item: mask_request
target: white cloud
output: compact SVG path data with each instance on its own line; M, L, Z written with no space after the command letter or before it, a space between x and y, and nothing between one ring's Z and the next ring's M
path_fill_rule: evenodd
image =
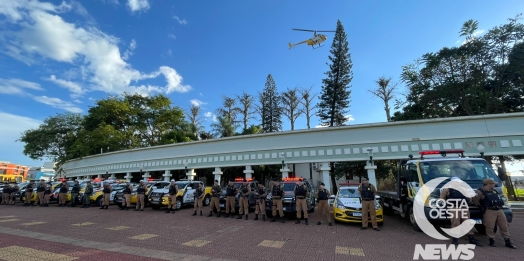
M147 94L153 92L164 92L168 94L172 92L186 92L192 89L190 85L182 85L182 77L173 69L167 66L160 66L157 71L150 73L144 73L132 68L123 58L118 46L119 39L104 33L92 26L82 27L66 22L58 15L62 12L72 10L72 6L63 3L58 6L52 4L26 0L0 1L0 15L5 15L8 22L16 24L17 31L10 31L6 29L0 30L0 51L28 64L38 64L42 58L57 61L77 67L83 82L82 86L90 91L96 90L112 94L120 94L124 92ZM147 84L137 84L138 81L155 78L161 75L166 78L167 83L164 87Z
M75 99L79 97L85 92L80 84L70 81L59 79L54 75L52 75L48 78L46 78L46 80L51 81L56 84L62 87L67 89L72 93L71 96L74 100Z
M172 56L172 50L170 49L169 48L167 52L168 56Z
M314 127L317 128L322 128L327 127L329 126L318 125Z
M175 35L170 33L169 35L168 33L168 37L172 39L176 39L176 36Z
M198 94L203 97L203 94L201 93Z
M55 108L61 109L74 113L80 113L84 111L73 104L69 102L64 101L58 98L53 98L45 96L35 96L37 97L33 97L33 99L41 103L51 106Z
M185 19L181 19L177 16L172 17L180 23L178 24L182 24L184 25L188 23Z
M21 138L21 133L27 130L32 129L38 128L42 121L22 116L6 113L0 111L0 122L7 123L12 123L10 124L2 124L2 128L0 128L0 146L3 150L0 150L0 159L10 161L17 164L27 164L18 159L29 160L25 157L20 157L23 153L23 143L15 141Z
M345 119L346 119L345 123L350 122L355 120L353 116L351 115L345 115Z
M19 79L6 79L0 78L0 94L18 95L22 95L26 93L25 89L37 90L41 91L45 89L40 87L40 84L23 80Z
M217 118L216 115L215 115L211 112L206 112L205 114L204 112L204 117L208 118L206 119L211 119L213 122L217 122Z
M128 5L132 12L134 12L142 10L148 10L150 7L148 1L149 0L128 0L127 6Z
M199 107L204 104L206 104L206 103L201 101L197 99L194 99L190 100L190 103L195 106Z
M133 39L130 44L128 49L124 52L123 57L124 60L128 60L128 59L133 53L133 52L136 48L136 41Z

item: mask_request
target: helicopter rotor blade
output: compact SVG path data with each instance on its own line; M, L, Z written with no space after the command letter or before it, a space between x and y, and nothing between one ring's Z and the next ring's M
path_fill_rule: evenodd
M315 31L317 30L313 30L301 29L292 28L292 30L299 31L316 32Z
M330 31L326 30L318 30L315 32L335 32L337 31L328 30Z

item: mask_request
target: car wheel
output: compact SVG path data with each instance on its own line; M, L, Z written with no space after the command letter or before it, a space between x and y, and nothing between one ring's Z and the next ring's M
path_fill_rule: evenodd
M485 235L486 233L486 229L485 225L481 224L477 224L476 223L475 228L478 232L480 234Z
M418 232L422 232L422 231L416 222L413 211L413 207L410 207L409 212L409 218L414 230Z
M273 211L267 210L266 211L266 216L269 218L273 217L272 212Z
M176 201L176 210L180 210L182 207L182 202L181 198L177 198Z
M120 208L122 208L122 203L117 203L117 206Z
M103 197L101 196L99 196L96 201L98 205L99 206L103 206Z
M211 205L210 204L210 200L211 200L209 196L206 196L203 203L205 203L202 205L207 206Z

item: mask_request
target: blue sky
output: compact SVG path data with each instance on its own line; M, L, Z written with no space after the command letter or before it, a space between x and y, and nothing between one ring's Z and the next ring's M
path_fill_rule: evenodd
M81 1L58 1L2 0L0 4L0 126L0 159L26 165L41 165L22 154L23 144L15 141L23 130L36 127L45 117L66 111L85 113L95 100L125 92L162 93L170 97L175 105L188 109L192 102L200 104L206 128L213 122L213 114L220 105L222 95L230 96L239 95L244 91L255 95L263 89L268 74L272 74L279 91L296 86L305 88L313 86L313 93L320 93L323 75L328 69L326 63L334 33L327 33L326 47L314 50L305 44L288 50L287 42L297 43L311 37L312 33L292 31L291 28L322 30L335 30L337 19L341 20L347 33L353 66L350 124L385 122L386 118L381 101L373 97L367 90L375 87L374 82L379 76L390 76L397 82L402 67L427 52L436 51L445 46L458 46L463 42L458 33L463 23L469 19L479 20L479 35L524 10L524 2L519 0L495 1L246 1L89 0ZM306 129L305 117L300 117L295 129ZM313 117L312 128L319 124L318 119ZM290 129L290 124L286 121L283 128Z

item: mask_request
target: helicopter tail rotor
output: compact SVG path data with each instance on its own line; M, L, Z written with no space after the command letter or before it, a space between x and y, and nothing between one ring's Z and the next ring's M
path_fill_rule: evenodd
M293 45L290 43L288 43L289 49L291 49Z

